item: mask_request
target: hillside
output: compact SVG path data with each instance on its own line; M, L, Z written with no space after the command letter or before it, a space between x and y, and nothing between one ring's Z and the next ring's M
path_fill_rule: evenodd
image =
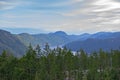
M88 39L83 41L79 40L78 41L74 41L65 45L68 49L70 49L74 51L79 51L77 50L83 49L87 52L89 53L95 51L100 51L98 50L103 49L105 51L110 51L112 49L119 49L120 47L120 37L117 37L113 38L102 39L94 38L90 38Z
M32 35L27 33L24 33L16 35L21 42L22 42L27 46L28 46L30 42L33 46L36 46L38 43L41 47L45 47L43 46L47 43L49 43L49 44L51 47L64 45L65 44L75 40L79 39L79 35L67 35L65 32L61 31L57 31L57 32L45 34L36 34Z
M0 30L0 52L1 54L3 50L6 50L10 53L14 54L16 56L22 56L25 52L26 47L25 47L21 41L19 39L9 32L2 30Z
M73 51L77 51L81 49L81 48L85 50L86 52L97 51L101 48L106 51L109 51L111 49L119 49L120 45L120 32L113 32L115 33L109 32L99 32L94 34L90 34L86 33L79 35L69 35L62 31L58 31L53 33L43 34L34 34L34 35L26 33L16 34L11 34L10 32L2 30L0 30L0 53L4 50L8 50L10 52L15 54L16 56L23 55L25 51L27 46L31 43L34 48L38 43L42 48L43 48L46 43L47 43L52 47L61 46L63 45L67 47L67 48L72 50Z
M102 39L113 38L120 37L120 32L99 32L97 33L91 34L85 33L79 36L79 40L83 41L88 39L91 38L98 39Z

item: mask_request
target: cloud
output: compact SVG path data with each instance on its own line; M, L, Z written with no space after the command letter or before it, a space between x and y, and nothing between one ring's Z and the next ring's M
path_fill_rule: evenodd
M3 26L11 28L13 27L18 28L33 28L42 30L47 32L61 30L71 33L73 32L76 33L80 33L89 32L91 33L99 31L115 31L120 30L120 26L119 28L120 22L120 2L116 0L58 0L20 0L0 0L0 10L4 10L8 12L0 15L1 20L0 22L0 26ZM11 9L13 10L10 10Z
M27 3L26 1L21 1L23 0L19 1L21 0L0 0L0 10L9 10L14 9L19 6L23 6L28 4Z
M108 11L116 9L120 9L120 2L119 2L112 0L99 0L95 2L94 1L93 5L98 6L98 9L94 10L94 12Z
M120 24L120 13L119 15L120 9L120 2L112 0L97 0L99 1L95 1L92 5L93 6L96 8L92 10L93 14L96 15L95 19L94 20L97 24L98 22L98 25L104 24L105 25L111 25L116 26L114 25Z
M58 13L61 15L65 17L67 17L74 18L72 17L79 19L76 17L80 17L78 18L82 20L80 21L78 22L84 24L89 24L87 25L83 25L85 26L81 28L83 28L82 32L83 31L85 30L90 31L106 31L104 30L109 31L118 30L120 29L119 24L120 26L120 3L119 1L111 0L87 0L82 2L83 5L76 9L72 10L68 12ZM91 26L89 23L93 24ZM83 20L84 22L84 23L82 22ZM90 26L90 28L87 27ZM80 26L82 26L81 24Z
M112 9L112 11L115 10L115 11L120 9L120 2L111 0L100 0L94 1L96 0L90 0L90 2L87 0L88 1L84 1L83 6L81 3L82 7L81 5L80 7L76 9L71 11L72 12L64 13L61 15L68 16L75 16L81 14L85 14L83 13L87 14L85 13L89 14L92 13L93 14L99 12L111 11Z
M10 2L4 1L0 1L0 10L13 9L15 6L16 5Z

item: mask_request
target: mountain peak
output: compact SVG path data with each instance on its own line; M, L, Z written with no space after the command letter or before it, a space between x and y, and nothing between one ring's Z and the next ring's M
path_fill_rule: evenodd
M57 31L53 34L60 35L68 35L63 31Z

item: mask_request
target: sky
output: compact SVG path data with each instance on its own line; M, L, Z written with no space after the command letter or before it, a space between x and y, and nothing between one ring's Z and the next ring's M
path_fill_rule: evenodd
M0 0L0 29L4 29L10 31L14 33L20 33L24 32L31 33L45 33L59 31L64 31L68 33L69 34L73 34L90 33L94 33L102 31L108 32L109 31L111 32L120 31L120 0Z

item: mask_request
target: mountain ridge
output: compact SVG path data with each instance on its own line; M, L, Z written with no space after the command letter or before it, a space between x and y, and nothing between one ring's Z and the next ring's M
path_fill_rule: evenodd
M104 42L104 44L108 42L109 42L109 44L113 43L114 44L116 44L118 48L118 45L116 43L116 42L120 43L119 41L120 39L120 32L100 32L92 34L86 33L79 35L69 35L63 31L57 31L53 33L49 33L43 34L44 33L36 34L23 33L19 34L13 34L9 32L4 30L0 30L0 52L1 54L2 50L7 49L5 48L9 49L15 53L18 53L18 55L23 55L23 53L24 51L25 52L27 46L31 43L34 48L38 43L42 48L43 48L46 43L48 43L51 47L64 45L64 46L70 45L70 46L71 47L67 47L70 49L74 51L74 50L76 51L81 48L85 49L83 48L85 47L79 47L82 45L87 45L91 48L92 45L92 47L95 46L96 48L96 44L98 45L102 45L101 44L97 44L103 42ZM14 51L14 46L15 48L16 49L18 45L19 48L18 52L17 51L17 50ZM117 41L114 43L112 42L112 40ZM73 47L77 49L72 49L70 48L74 48ZM73 44L74 42L76 44ZM19 47L20 44L21 47ZM22 53L22 48L23 50L23 51ZM96 42L97 42L98 43L94 43ZM90 47L89 44L91 45ZM91 44L89 43L93 43ZM72 44L71 46L70 44L71 44ZM111 46L113 45L109 45ZM100 48L99 46L98 48ZM103 47L104 49L104 46Z
M71 42L65 45L64 46L69 49L73 51L79 51L81 49L85 50L88 54L89 53L96 51L100 51L98 50L103 49L105 51L110 51L112 49L120 49L120 33L119 36L115 37L103 38L90 38L83 40L79 40Z

